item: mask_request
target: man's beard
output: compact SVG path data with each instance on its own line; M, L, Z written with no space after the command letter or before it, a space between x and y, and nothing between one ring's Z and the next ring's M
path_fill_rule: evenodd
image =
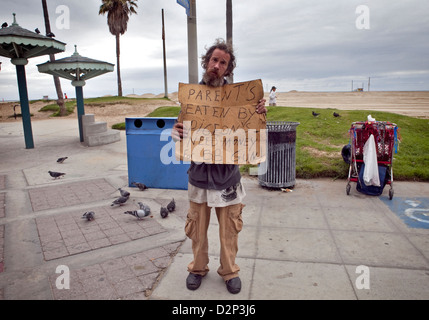
M214 87L219 87L224 85L224 78L222 77L211 77L205 70L205 73L203 75L203 80L206 85Z

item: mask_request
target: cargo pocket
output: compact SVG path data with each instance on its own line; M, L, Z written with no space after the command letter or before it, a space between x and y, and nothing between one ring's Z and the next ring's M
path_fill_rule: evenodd
M187 218L185 226L185 232L186 236L192 240L196 241L197 239L197 227L196 216L198 213L194 211L192 211L192 208L190 208L187 215Z
M242 214L242 209L246 206L240 203L239 204L233 205L229 208L229 217L232 221L231 226L231 231L233 234L237 234L241 231L243 227Z

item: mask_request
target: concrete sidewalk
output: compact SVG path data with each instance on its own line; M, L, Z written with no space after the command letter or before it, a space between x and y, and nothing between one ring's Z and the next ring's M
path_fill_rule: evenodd
M247 194L243 216L244 226L239 238L238 262L243 286L239 294L231 296L216 271L219 264L219 248L216 218L214 214L209 229L210 271L197 291L186 290L187 264L193 259L190 243L183 232L188 206L186 190L151 189L142 191L127 186L127 149L125 132L121 132L121 141L106 145L88 148L79 143L77 119L54 119L32 122L35 148L26 150L21 122L0 123L0 299L8 300L25 299L120 299L223 300L335 299L429 299L429 230L426 222L415 224L408 223L410 209L420 213L423 221L429 209L429 183L394 182L395 195L392 201L387 198L388 186L381 197L370 197L357 192L353 182L351 194L346 196L346 180L298 180L292 192L271 191L260 187L256 178L242 178ZM152 216L139 220L122 212L136 209L139 200L152 208ZM166 205L173 197L178 208L165 219L160 218L159 208ZM110 206L119 195L119 186L132 194L123 207ZM85 211L94 211L97 217L91 223L81 218ZM55 180L48 175L48 170L66 172L65 177ZM65 156L70 157L62 164L57 164L56 159ZM66 272L70 272L69 289L61 288L67 285Z

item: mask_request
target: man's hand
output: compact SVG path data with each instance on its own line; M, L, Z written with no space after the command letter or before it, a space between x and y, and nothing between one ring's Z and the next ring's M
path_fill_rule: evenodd
M171 135L174 141L178 141L183 139L183 131L184 133L183 127L183 123L177 122L176 122L173 127L172 130Z
M266 101L265 99L261 99L256 107L256 112L260 114L262 114L267 112L267 110L265 106Z

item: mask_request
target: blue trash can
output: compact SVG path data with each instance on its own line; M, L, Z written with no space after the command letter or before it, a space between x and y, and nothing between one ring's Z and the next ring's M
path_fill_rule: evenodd
M176 118L174 117L151 118L147 117L141 118L126 118L127 162L128 160L128 181L129 187L135 187L132 182L138 182L143 183L150 188L179 189L187 190L188 186L188 176L187 171L191 163L176 160L175 155L175 145L171 137L171 130L174 125Z

